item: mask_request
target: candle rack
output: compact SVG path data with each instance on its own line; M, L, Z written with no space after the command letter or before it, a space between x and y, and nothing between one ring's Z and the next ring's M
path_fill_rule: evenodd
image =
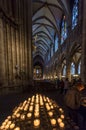
M29 98L22 103L19 104L19 106L14 108L12 115L7 117L6 119L2 124L0 128L0 130L36 130L34 129L39 130L79 130L79 128L70 118L65 116L64 111L56 102L51 99L40 94L35 94L37 95L34 95L30 98Z

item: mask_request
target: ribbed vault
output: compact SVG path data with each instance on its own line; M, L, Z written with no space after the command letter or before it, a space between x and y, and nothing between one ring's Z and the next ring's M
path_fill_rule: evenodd
M54 37L56 33L60 39L60 32L61 28L60 28L63 15L65 15L68 22L70 22L70 16L69 18L70 13L70 9L69 6L70 0L33 0L33 9L32 26L32 40L34 45L35 43L36 49L34 53L33 54L34 59L36 55L37 56L41 56L41 57L44 61L45 59L46 54L50 48L51 45L54 44Z

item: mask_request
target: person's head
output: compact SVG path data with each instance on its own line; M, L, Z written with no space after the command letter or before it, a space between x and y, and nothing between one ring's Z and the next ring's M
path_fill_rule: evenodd
M79 83L76 83L76 88L80 91L82 91L85 87L84 86L81 82L77 82Z

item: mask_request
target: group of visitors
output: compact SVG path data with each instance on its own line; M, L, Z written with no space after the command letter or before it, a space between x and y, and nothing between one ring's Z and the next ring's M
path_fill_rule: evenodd
M64 102L67 108L69 116L78 124L78 115L79 109L81 105L81 101L82 103L81 99L82 95L81 97L81 92L84 88L84 85L81 83L77 82L71 89L69 89L64 97Z
M81 80L82 79L75 80L74 78L70 83L67 77L64 81L63 79L61 80L58 79L59 82L56 82L60 84L57 84L57 85L59 89L61 94L64 94L62 95L64 98L64 105L66 106L69 117L74 120L74 123L75 121L78 125L78 115L81 114L83 118L83 121L85 124L86 120L86 106L84 106L82 105L84 101L85 98L85 101L86 103L86 95L85 86ZM85 96L85 97L84 99L82 93L84 90Z
M62 94L66 94L67 92L67 90L71 89L77 82L81 82L81 78L80 78L76 80L77 79L72 79L71 83L68 78L64 79L61 79L60 81L59 77L56 81L56 88L61 91L59 92Z
M75 121L77 125L79 122L78 118L80 114L82 116L83 120L83 124L85 124L86 122L86 106L83 106L83 104L84 100L86 104L86 88L81 79L82 78L76 79L72 79L72 80L70 83L67 77L66 79L60 79L62 80L57 79L56 86L57 84L57 88L59 91L61 95L62 93L64 104L66 107L68 115L72 120L73 118L74 123Z
M67 90L71 87L71 83L69 81L67 77L65 80L61 79L62 80L57 79L56 84L56 88L60 90L61 94L66 94Z

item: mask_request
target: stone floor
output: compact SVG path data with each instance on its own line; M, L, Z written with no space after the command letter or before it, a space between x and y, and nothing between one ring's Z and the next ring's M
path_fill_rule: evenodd
M60 91L59 90L55 90L45 91L47 90L43 91L41 89L41 91L39 90L35 90L37 91L33 91L21 93L5 95L0 96L0 126L1 124L6 118L8 116L12 113L12 110L16 107L14 106L18 106L19 103L22 102L29 97L30 97L36 93L39 92L37 93L41 93L56 101L61 107L62 105L62 107L65 111L66 115L67 113L67 111L65 106L63 102L64 95L60 94ZM79 116L79 122L80 130L86 130L86 123L84 127L84 125L82 125L83 120L82 116Z

